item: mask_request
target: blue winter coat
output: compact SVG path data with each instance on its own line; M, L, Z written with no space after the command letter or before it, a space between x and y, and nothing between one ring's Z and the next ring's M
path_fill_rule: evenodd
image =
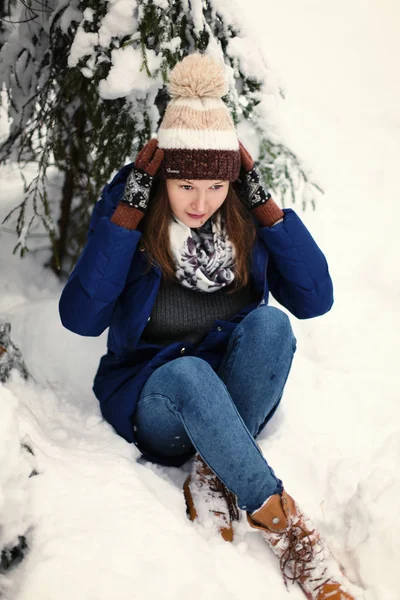
M161 280L161 269L153 266L148 273L144 274L147 264L145 253L138 249L141 231L126 229L110 222L110 218L123 193L126 179L132 164L122 168L110 183L105 186L100 199L93 208L87 243L72 272L61 295L59 306L61 321L66 328L82 336L98 336L108 327L108 353L102 357L94 382L93 390L100 403L103 416L126 441L135 443L132 418L143 385L154 370L167 362L184 355L198 356L205 360L216 370L220 363L231 333L244 316L260 305L268 303L269 290L283 306L300 319L316 317L329 311L333 302L332 284L325 257L296 213L290 209L284 209L284 221L272 227L262 227L254 217L258 237L253 245L251 277L258 299L228 321L217 320L203 341L198 345L177 342L165 347L143 342L141 335L148 322ZM166 459L163 464L182 464L182 460ZM151 460L156 460L148 453L142 452Z

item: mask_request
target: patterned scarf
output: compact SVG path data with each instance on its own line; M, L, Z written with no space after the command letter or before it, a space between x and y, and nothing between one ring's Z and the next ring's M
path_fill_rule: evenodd
M215 216L211 218L201 227L192 229L173 215L169 225L169 236L171 249L174 259L176 277L183 286L198 292L213 292L233 282L234 278L234 266L235 250L227 235L226 228L218 211Z

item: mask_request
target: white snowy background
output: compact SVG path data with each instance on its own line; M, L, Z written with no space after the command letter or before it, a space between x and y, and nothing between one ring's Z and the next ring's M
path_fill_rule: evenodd
M309 321L291 320L299 344L281 408L259 439L265 455L290 492L313 519L352 581L364 589L365 600L399 600L400 417L398 383L398 335L400 331L398 219L398 168L400 157L399 5L389 0L318 2L314 0L241 0L242 16L282 85L287 99L274 107L285 142L301 157L325 191L315 210L298 211L326 254L335 286L335 305L328 315ZM1 316L12 323L12 339L19 345L35 382L25 383L16 373L7 387L0 387L0 535L3 543L28 529L29 553L19 567L0 577L0 593L8 600L97 600L144 598L243 600L304 598L295 585L286 593L276 560L256 532L240 521L234 544L227 544L210 531L188 522L181 487L190 465L175 470L136 461L140 455L103 421L90 387L100 356L105 352L106 334L96 339L78 337L62 328L58 315L58 300L62 287L43 265L41 250L22 261L11 253L16 237L0 229ZM22 198L22 186L17 166L1 168L0 220ZM20 438L30 444L36 456L20 451ZM40 475L27 478L33 464ZM0 135L7 131L3 116Z

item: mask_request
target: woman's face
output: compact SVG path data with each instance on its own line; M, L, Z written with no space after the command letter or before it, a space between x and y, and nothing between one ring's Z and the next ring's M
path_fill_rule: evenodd
M170 206L173 213L178 219L191 228L200 227L214 214L223 203L227 196L229 188L229 181L205 180L191 180L167 179L166 183ZM201 215L201 218L195 218L196 215Z

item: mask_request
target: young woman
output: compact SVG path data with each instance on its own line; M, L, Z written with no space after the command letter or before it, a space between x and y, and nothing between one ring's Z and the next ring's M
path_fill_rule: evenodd
M105 188L93 211L87 244L59 299L62 324L79 335L98 336L108 327L108 353L102 357L93 387L103 414L121 436L135 444L146 459L162 464L180 466L194 456L192 471L183 488L190 518L204 521L213 515L225 540L233 540L232 521L238 517L238 507L246 512L249 525L259 529L279 559L285 579L297 580L310 600L351 600L338 573L331 572L322 540L270 467L255 440L280 403L297 344L288 317L282 310L268 306L268 291L297 318L311 318L328 312L333 302L332 284L325 257L294 210L281 210L263 188L253 160L237 138L233 122L221 97L227 92L222 66L210 57L196 54L186 57L170 73L169 90L171 98L157 136L140 151L134 163L123 167Z

